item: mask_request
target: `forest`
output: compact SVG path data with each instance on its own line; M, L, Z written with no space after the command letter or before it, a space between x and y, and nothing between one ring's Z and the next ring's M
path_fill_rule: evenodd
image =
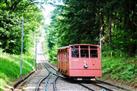
M132 85L136 86L137 80L136 76L137 74L137 1L135 0L104 0L106 1L98 0L62 0L64 1L64 5L57 5L57 8L51 13L53 13L51 25L48 28L47 34L48 36L48 40L49 54L50 60L54 63L56 63L57 59L56 57L57 53L57 49L60 47L65 46L72 44L86 43L89 44L99 44L100 39L102 43L102 64L103 74L105 78L119 80L117 81L129 83Z
M51 21L50 25L44 25L45 29L46 36L45 41L46 46L45 51L48 47L48 54L44 54L49 56L49 61L54 64L58 63L57 62L57 50L58 48L72 44L96 44L100 45L101 40L102 61L103 79L109 79L135 87L137 87L137 0L62 0L64 4L58 5L54 4L54 2L49 4L54 5L55 9L52 13ZM13 83L10 83L20 77L20 69L19 71L20 63L21 39L22 34L21 31L23 25L24 32L23 59L24 57L23 70L23 75L27 74L33 70L35 70L34 66L35 62L34 55L34 42L39 32L39 27L44 24L43 22L43 17L42 12L38 6L37 3L32 0L0 0L0 91L8 84L8 85ZM50 0L43 0L45 3ZM39 0L33 0L35 1L41 1Z

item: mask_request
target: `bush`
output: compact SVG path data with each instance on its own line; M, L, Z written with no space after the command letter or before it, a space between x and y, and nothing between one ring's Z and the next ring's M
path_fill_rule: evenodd
M116 56L110 56L112 57L108 56L104 56L106 57L103 57L102 61L103 67L103 74L106 75L110 75L110 78L117 80L120 80L129 81L129 82L135 79L136 79L137 71L137 58L133 57L133 58L122 57L118 56L120 57Z

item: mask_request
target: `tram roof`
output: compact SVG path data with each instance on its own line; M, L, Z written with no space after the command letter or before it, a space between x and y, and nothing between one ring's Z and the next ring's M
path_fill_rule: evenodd
M64 49L68 48L72 46L95 46L99 47L99 45L93 44L70 44L70 45L58 48L60 49Z

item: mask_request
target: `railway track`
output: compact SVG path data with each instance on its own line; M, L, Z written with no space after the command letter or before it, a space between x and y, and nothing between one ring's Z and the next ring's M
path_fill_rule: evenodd
M96 80L96 82L101 84L104 85L102 84L114 87L122 90L129 91L129 89L124 88L110 83L104 81L98 80Z
M45 83L45 91L57 91L56 83L59 77L59 75L57 74L57 71L50 65L48 63L44 64L44 66L48 72L48 75L41 79L37 85L37 87L36 88L35 91L40 91L41 85L44 82ZM53 88L51 88L52 86ZM53 85L51 86L51 85ZM50 90L49 89L50 89ZM52 89L52 90L51 90Z
M79 83L79 85L84 86L82 87L86 88L91 91L113 91L115 91L111 89L106 87L95 84L87 84ZM91 87L91 85L97 86L95 87ZM99 90L97 90L97 89L98 89Z
M98 91L96 89L92 89L97 87L101 90L99 91L130 91L130 90L116 85L103 81L99 80L95 80L97 81L89 81L89 84L88 85L84 83L79 82L81 83L77 83L90 91ZM59 78L66 79L66 78L62 76L58 76L61 77ZM94 86L93 88L90 87ZM55 68L54 70L56 70ZM91 85L92 85L93 86L91 86Z
M123 88L123 87L118 86L102 81L99 83L98 80L96 81L87 81L89 82L81 81L67 81L71 83L75 83L85 88L89 91L131 91L131 90Z
M45 81L46 85L45 83L45 91L57 91L56 82L58 78L59 77L55 75L54 76L51 72L49 76Z
M35 89L35 91L39 91L40 89L40 87L42 83L49 75L48 73L48 75L40 80L37 85Z
M58 88L57 84L56 86L58 78L60 78L60 80L62 80L66 81L68 85L73 83L74 85L77 84L82 87L88 90L85 91L131 91L129 90L119 86L114 85L110 83L105 82L100 80L92 81L87 81L89 82L85 81L84 82L82 81L76 81L69 79L67 79L58 73L57 69L56 69L52 66L47 63L45 64L44 65L44 66L48 72L48 75L44 77L44 78L40 80L37 86L35 91L41 91L40 88L41 88L41 84L44 83L44 85L45 91L57 91L57 86ZM71 89L70 87L70 91L74 91Z

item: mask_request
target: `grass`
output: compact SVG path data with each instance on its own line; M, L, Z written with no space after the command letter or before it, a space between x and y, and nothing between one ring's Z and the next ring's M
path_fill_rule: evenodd
M19 76L20 72L20 56L18 55L12 55L5 53L0 52L0 91L2 91L6 85L11 85L13 81L15 81L18 77L19 79L20 74ZM33 67L35 67L31 64L34 64L33 58L30 56L28 56L24 55L23 66L23 75L25 75L34 69Z
M106 56L102 58L103 73L104 77L114 80L121 81L129 84L135 87L137 87L137 57L133 57L117 56Z

